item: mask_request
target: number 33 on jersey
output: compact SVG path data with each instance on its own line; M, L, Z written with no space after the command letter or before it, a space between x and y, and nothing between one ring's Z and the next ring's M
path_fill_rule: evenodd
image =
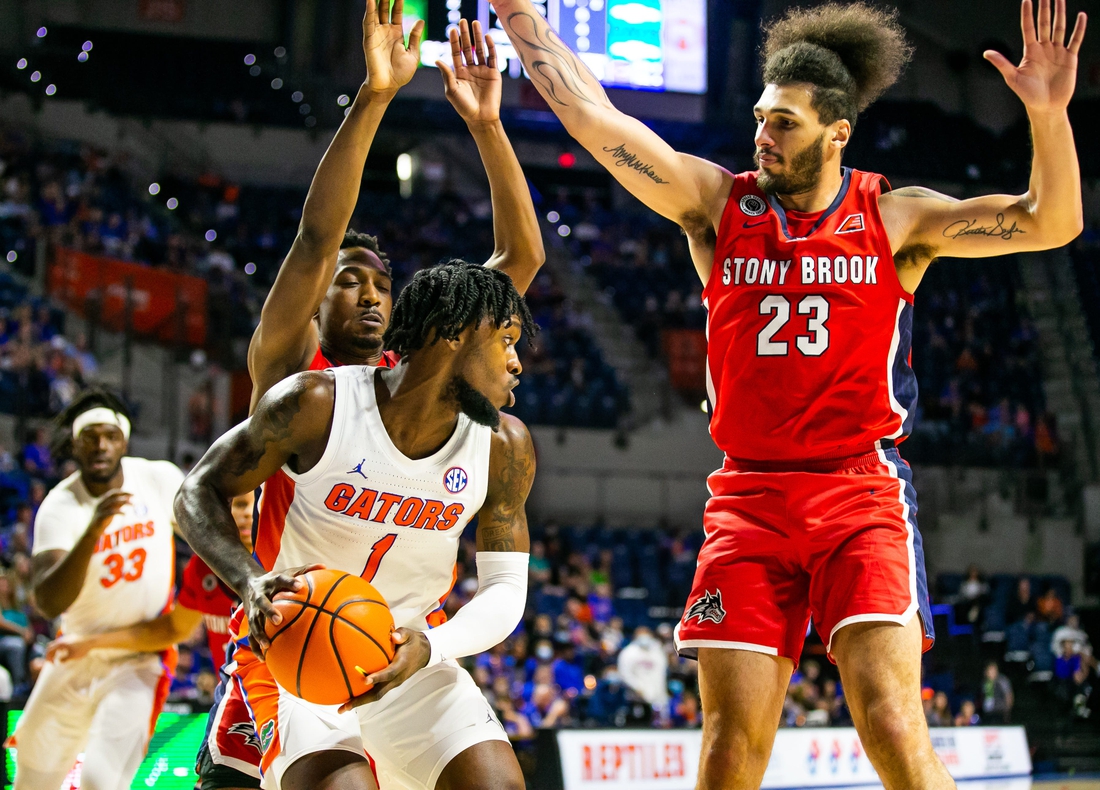
M738 174L720 225L713 269L702 296L708 311L708 353L707 386L712 413L711 432L718 446L731 458L759 462L800 462L857 455L899 442L910 431L916 398L916 380L910 366L913 297L902 289L896 274L889 241L878 210L878 195L889 187L880 176L845 168L842 186L832 205L819 215L784 211L778 201L759 190L754 172Z

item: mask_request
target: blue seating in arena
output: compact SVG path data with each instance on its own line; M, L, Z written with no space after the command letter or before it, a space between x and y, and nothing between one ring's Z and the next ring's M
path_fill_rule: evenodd
M1081 303L1086 315L1094 353L1100 360L1100 228L1087 229L1079 241L1071 251L1072 260Z

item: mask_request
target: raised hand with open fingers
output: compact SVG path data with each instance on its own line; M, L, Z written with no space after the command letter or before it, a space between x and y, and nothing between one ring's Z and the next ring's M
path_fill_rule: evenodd
M1047 112L1064 110L1068 106L1075 87L1079 51L1083 41L1088 17L1083 11L1078 14L1069 41L1065 42L1066 26L1066 0L1055 0L1052 15L1051 0L1039 0L1038 18L1036 22L1033 0L1021 0L1021 25L1024 45L1023 56L1019 65L1015 66L1004 56L990 49L983 54L1000 72L1008 85L1020 98L1030 112Z
M401 87L412 79L420 60L420 46L425 22L419 19L410 32L408 45L406 47L403 26L404 0L384 0L366 0L366 9L363 22L363 47L367 70L366 85L373 94L392 96Z
M444 79L446 97L466 123L493 122L499 119L502 79L498 66L495 44L491 36L483 34L479 21L473 21L472 28L464 18L457 28L452 28L450 34L453 68L441 60L435 62Z

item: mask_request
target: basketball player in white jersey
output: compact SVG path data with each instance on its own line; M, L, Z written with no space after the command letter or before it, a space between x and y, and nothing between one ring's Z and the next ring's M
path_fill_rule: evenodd
M60 616L62 632L80 637L155 619L169 607L173 593L174 557L172 501L184 477L173 463L126 456L131 426L125 405L107 393L91 391L78 398L62 416L62 425L71 427L72 453L79 470L58 484L45 498L35 519L33 554L34 591L39 609L51 619ZM122 790L128 788L141 763L159 710L166 697L175 655L117 650L96 651L67 663L46 663L15 730L16 790L52 790L59 787L82 750L85 754L81 783L83 790Z
M287 790L360 790L373 787L457 790L476 787L523 788L523 778L506 734L472 679L454 660L487 650L511 634L524 613L529 545L524 506L534 475L534 452L526 427L498 409L511 404L521 368L515 349L522 332L534 329L527 306L506 274L479 265L456 261L419 272L397 300L385 343L403 358L393 370L354 366L297 374L271 388L252 417L218 440L185 481L175 504L182 531L212 569L244 600L248 615L247 634L238 634L235 678L245 690L265 752L263 788ZM311 705L278 688L258 656L267 646L265 619L280 622L270 600L279 592L298 588L294 575L314 563L369 578L389 603L396 623L396 657L389 667L367 678L373 690L341 708ZM477 514L479 593L448 623L439 608L452 587L461 530ZM254 559L237 541L228 504L232 497L280 474L289 482L280 501L264 497Z

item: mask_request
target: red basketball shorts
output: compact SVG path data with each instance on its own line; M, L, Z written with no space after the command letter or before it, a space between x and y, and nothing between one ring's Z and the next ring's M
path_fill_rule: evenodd
M877 621L904 624L919 612L924 630L924 650L930 647L934 638L921 540L916 524L916 500L909 466L892 447L854 458L842 459L816 471L750 471L729 460L707 480L712 495L704 512L705 539L699 555L692 591L675 634L680 654L695 658L700 647L740 649L799 660L810 618L831 654L833 636L846 624Z

